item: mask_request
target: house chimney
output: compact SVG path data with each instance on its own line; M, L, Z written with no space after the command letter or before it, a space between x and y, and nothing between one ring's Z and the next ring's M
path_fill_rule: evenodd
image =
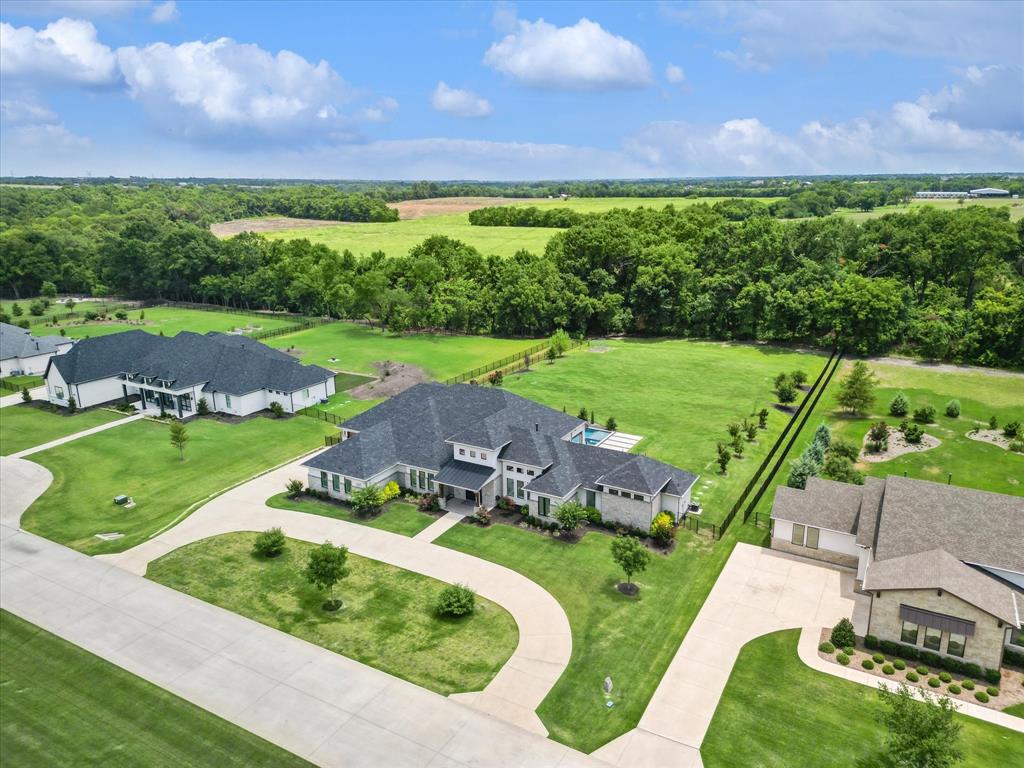
M535 422L535 431L538 432L539 432L539 423Z

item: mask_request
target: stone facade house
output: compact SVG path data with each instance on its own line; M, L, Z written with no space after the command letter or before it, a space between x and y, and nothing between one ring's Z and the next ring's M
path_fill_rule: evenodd
M857 586L872 597L867 634L998 669L1006 646L1024 648L1024 498L893 476L883 479L868 477L862 487L811 477L805 490L778 487L772 511L772 548L856 569Z

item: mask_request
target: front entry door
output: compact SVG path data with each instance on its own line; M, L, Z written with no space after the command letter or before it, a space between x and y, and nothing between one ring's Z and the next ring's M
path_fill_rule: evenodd
M475 502L475 492L470 490L465 490L465 497L467 501Z

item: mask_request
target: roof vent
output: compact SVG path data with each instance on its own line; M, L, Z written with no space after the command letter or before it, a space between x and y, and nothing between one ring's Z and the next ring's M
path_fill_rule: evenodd
M535 422L535 431L538 432L539 432L539 422Z

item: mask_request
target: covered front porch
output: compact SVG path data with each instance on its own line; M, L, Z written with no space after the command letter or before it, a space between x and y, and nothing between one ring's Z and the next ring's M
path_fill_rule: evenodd
M487 466L452 460L442 466L434 479L437 484L439 499L443 509L472 515L479 506L492 506L494 502L494 480L498 474L498 470Z
M162 411L183 418L194 415L197 407L191 391L175 392L141 386L137 387L131 387L124 385L125 399L136 393L140 398L135 404L139 411L145 413L158 413Z

